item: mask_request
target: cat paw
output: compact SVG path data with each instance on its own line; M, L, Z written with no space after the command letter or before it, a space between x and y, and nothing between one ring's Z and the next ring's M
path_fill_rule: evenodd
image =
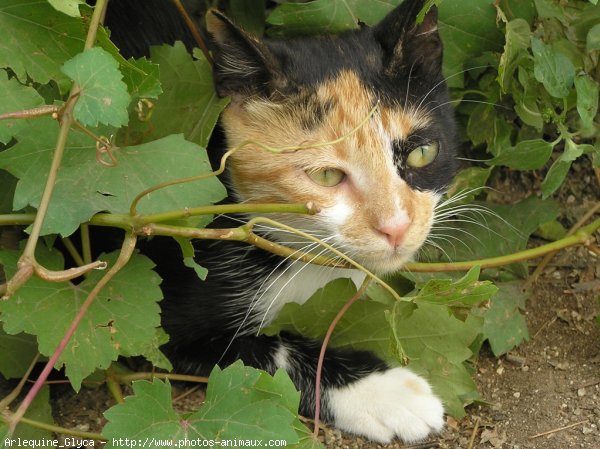
M422 378L405 368L393 368L384 372L372 373L364 378L343 387L331 389L328 393L328 405L333 417L333 424L340 429L356 434L363 435L374 441L386 443L397 437L406 442L414 442L426 438L429 434L438 432L443 428L444 422L442 402L433 393L428 383Z

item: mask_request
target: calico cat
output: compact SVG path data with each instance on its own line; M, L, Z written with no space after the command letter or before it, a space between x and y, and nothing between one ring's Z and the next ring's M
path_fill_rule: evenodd
M420 25L415 20L425 1L406 0L377 25L333 36L281 40L251 37L220 12L208 11L206 21L214 63L214 80L218 94L232 99L220 118L228 149L250 139L277 148L301 144L309 148L294 152L274 154L250 144L230 156L226 181L232 201L255 203L314 203L320 211L312 216L278 214L274 219L317 236L380 275L399 271L424 243L434 220L434 209L455 170L453 114L441 70L442 46L437 30L437 10L433 6ZM322 267L286 259L238 242L195 242L197 259L209 272L204 283L173 254L173 260L161 249L155 258L163 281L162 320L171 341L163 348L179 371L206 375L215 364L226 365L237 360L273 373L278 368L285 369L301 393L300 413L310 417L314 412L315 373L321 342L286 332L272 338L259 332L287 302L303 303L320 287L337 277L349 277L359 284L364 275L356 270ZM322 419L344 430L384 443L398 437L408 442L419 440L443 427L443 406L426 381L405 368L389 366L370 352L328 348L322 375ZM273 229L262 229L264 236L289 246L319 252L319 248L293 234ZM237 226L249 216L218 217L213 227ZM320 145L350 133L348 137L331 145Z

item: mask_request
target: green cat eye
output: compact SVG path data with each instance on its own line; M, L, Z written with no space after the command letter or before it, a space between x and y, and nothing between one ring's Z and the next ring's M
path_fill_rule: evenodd
M345 173L341 170L333 168L323 168L306 172L310 179L317 184L326 187L333 187L341 183L345 178Z
M438 146L437 142L432 142L432 143L420 146L410 152L408 156L406 161L407 165L413 168L420 168L429 165L436 157L438 153Z

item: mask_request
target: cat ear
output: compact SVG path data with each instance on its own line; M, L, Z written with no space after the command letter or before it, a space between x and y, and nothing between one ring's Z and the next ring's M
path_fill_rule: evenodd
M214 61L213 72L217 93L221 96L229 96L257 94L268 95L274 91L283 89L285 82L277 60L267 47L257 38L246 33L238 27L227 17L217 10L212 9L207 12L206 19L207 30L212 39L211 49Z
M433 4L419 25L416 21L416 17L423 7L425 0L405 0L402 4L386 16L373 30L375 38L380 44L384 52L384 72L390 76L413 69L422 70L426 76L439 76L441 72L443 51L442 45L437 26L437 7Z

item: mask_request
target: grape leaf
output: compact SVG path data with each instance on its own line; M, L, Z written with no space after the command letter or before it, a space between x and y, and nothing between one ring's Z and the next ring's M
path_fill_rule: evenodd
M268 335L273 335L283 330L294 332L312 338L319 339L323 337L332 321L342 307L356 292L356 286L350 279L340 278L328 283L324 288L320 289L302 305L295 303L285 304L275 320L262 331ZM358 301L346 312L339 322L330 340L331 346L349 346L354 348L374 351L387 360L392 360L389 350L390 331L385 319L385 312L389 306L373 301Z
M57 10L63 13L73 17L80 17L81 15L79 10L79 6L86 3L82 0L48 0L49 3Z
M127 86L122 80L123 76L119 70L119 64L110 54L101 48L96 47L85 50L66 62L62 67L62 71L80 86L80 94L74 109L74 115L77 120L85 125L96 127L99 122L104 124L118 127L127 124L128 120L127 107L131 99L127 91Z
M421 285L417 284L419 291L413 300L422 303L426 303L453 306L474 306L486 301L498 291L497 287L489 281L479 281L480 267L474 267L461 278L457 280L447 279L432 279Z
M160 279L152 269L154 265L146 256L134 255L126 266L118 272L97 296L57 363L57 367L65 365L66 373L74 388L79 390L82 379L98 368L106 369L119 355L144 355L150 345L155 344L160 323L160 311L157 302L163 297L159 287ZM51 283L33 277L8 300L0 303L0 314L6 333L13 334L24 332L37 336L40 353L48 356L52 354L90 291L104 273L95 270L83 282L76 286L69 283ZM45 266L55 269L62 269L62 257L54 252L46 252L41 247L35 257ZM9 278L14 275L19 254L13 251L0 252L0 260ZM101 257L111 265L116 261L116 254Z
M387 317L393 331L396 345L400 354L405 354L410 360L410 369L430 380L434 390L444 403L446 412L457 418L465 417L464 403L476 396L476 387L464 363L474 355L469 348L481 331L483 320L470 314L464 322L458 319L444 306L422 303L417 306L413 303L397 303Z
M33 88L20 84L15 78L9 79L5 70L0 70L0 97L2 100L0 103L0 114L19 111L36 107L45 103L42 98ZM13 119L9 120L0 120L0 143L7 143L22 129L27 126L27 120L21 119Z
M220 441L232 439L272 439L285 440L293 448L299 441L299 436L294 427L298 422L296 416L299 400L299 396L288 376L281 369L273 377L262 371L243 366L240 361L223 370L215 366L210 376L205 401L199 410L183 418L173 410L171 402L171 389L169 384L156 379L152 382L142 381L133 383L134 395L126 398L124 404L116 405L104 413L108 421L102 432L108 440L107 448L119 447L113 443L124 437L145 440L151 438L175 442L184 440L211 439Z
M401 0L381 0L374 2L366 2L358 0L316 0L305 3L285 3L277 7L269 16L267 20L270 24L279 27L285 27L285 35L338 33L345 30L358 28L360 21L372 26L379 21L398 4Z
M85 38L87 30L84 22L80 19L68 16L55 10L46 0L34 0L25 2L21 0L3 0L0 6L0 67L10 67L21 82L26 83L28 76L37 83L45 84L52 80L56 81L62 93L66 92L71 84L70 80L62 73L60 69L63 63L77 54L84 48Z
M131 119L129 128L121 132L121 138L127 142L145 142L177 133L183 133L186 139L206 148L206 146L220 113L229 102L229 98L219 98L214 88L211 66L200 52L193 53L197 60L193 60L182 43L178 42L173 46L153 47L151 51L153 63L160 65L160 82L164 92L154 103L151 116L143 121L138 118L136 113Z
M26 334L9 335L4 332L0 322L0 374L6 378L20 378L24 375L37 353L37 345L34 337Z
M43 234L58 233L69 235L82 223L98 212L128 213L129 207L135 196L146 188L169 181L207 173L211 170L205 150L190 142L185 141L181 135L174 135L142 145L112 149L117 165L110 167L97 164L95 142L82 133L70 133L65 154L48 212L42 230ZM36 120L20 134L18 144L0 154L0 167L20 178L14 200L14 208L19 209L27 205L38 206L45 181L50 165L57 132L55 124L48 117ZM162 212L179 208L207 205L222 199L227 192L215 176L204 180L171 186L152 193L143 198L139 205L139 213Z
M499 356L513 349L529 338L527 325L523 316L520 311L525 308L525 304L528 294L522 291L522 283L518 282L504 283L497 284L499 291L492 299L490 303L490 308L484 313L484 322L483 331L484 337L488 339L494 355Z

